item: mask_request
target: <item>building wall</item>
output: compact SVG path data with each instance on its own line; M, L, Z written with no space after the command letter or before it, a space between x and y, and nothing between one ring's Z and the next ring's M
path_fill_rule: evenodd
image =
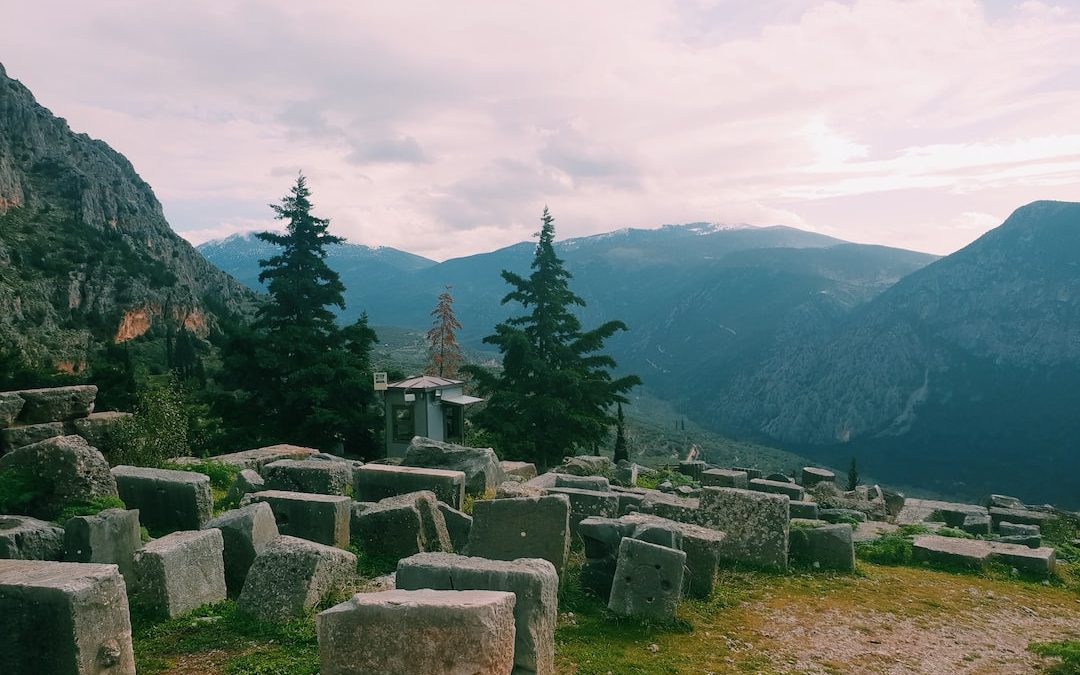
M459 396L463 394L463 386L454 386L438 390L412 390L408 393L414 393L417 399L412 403L414 416L414 435L427 437L443 442L445 429L444 412L440 397L435 396L436 391L440 392L442 396ZM386 457L403 457L410 443L394 441L393 430L394 424L393 409L394 405L405 405L404 390L390 390L384 391L384 406L386 449Z

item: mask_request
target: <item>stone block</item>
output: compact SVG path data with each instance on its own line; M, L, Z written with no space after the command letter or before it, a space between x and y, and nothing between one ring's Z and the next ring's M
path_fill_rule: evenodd
M990 533L991 529L991 521L988 513L972 513L965 516L959 528L971 534L980 535L986 535Z
M473 517L440 501L438 507L443 516L453 549L454 553L464 553L467 548L473 522Z
M767 480L775 482L795 484L796 482L794 478L783 473L777 472L764 476L763 480Z
M707 465L704 461L696 460L680 461L678 471L682 474L687 476L693 480L701 482L703 473L707 469Z
M597 455L582 455L565 458L562 464L552 471L558 473L581 476L612 476L615 466L611 458Z
M803 500L805 495L805 490L800 486L792 482L786 482L762 479L754 479L749 481L749 489L762 492L777 494L782 494L788 496L790 500L799 501Z
M1036 524L1023 524L1006 521L1000 521L997 528L999 534L1003 536L1041 536L1041 527Z
M413 675L418 674L507 675L514 666L515 633L514 610L516 599L513 593L493 591L413 590L393 590L374 593L362 593L317 615L316 620L319 648L320 671L322 675Z
M570 507L570 519L571 529L575 530L578 523L583 519L590 516L611 517L617 517L619 501L617 494L608 491L604 492L574 488L556 488L548 488L548 493L565 495L569 499Z
M33 561L0 560L0 631L4 648L0 650L0 672L12 675L30 674L85 675L134 675L136 671L131 638L131 630L125 582L113 565Z
M1027 545L1002 542L988 542L991 549L991 559L996 560L1015 568L1024 573L1045 577L1053 576L1056 566L1056 554L1055 549L1048 547L1034 548Z
M108 509L91 516L77 516L70 519L64 525L64 544L66 560L73 562L116 564L124 578L130 578L135 552L143 546L140 530L139 510Z
M118 488L110 472L108 463L99 451L79 436L60 436L19 448L0 457L0 478L11 473L31 476L39 489L38 496L23 509L23 514L47 520L57 517L66 506L75 502L86 502L98 497L116 497Z
M77 419L71 422L76 434L86 439L90 445L101 448L108 448L113 432L117 427L133 417L131 413L114 411L105 411L103 412L95 412L84 418Z
M1041 525L1052 517L1050 513L1025 509L1015 509L994 507L989 509L990 517L995 528L1000 522L1005 521L1020 524Z
M981 569L989 558L991 551L986 541L964 539L934 535L922 535L914 537L913 544L913 559L917 562L926 562Z
M551 563L560 575L564 569L569 552L571 502L564 494L534 497L513 498L474 502L472 527L470 533L468 550L470 555L497 560L514 560L520 558L541 558Z
M703 486L727 487L745 489L748 487L749 479L747 473L743 471L724 469L709 469L702 472L701 481Z
M117 466L111 469L121 498L128 507L139 509L141 522L154 534L165 533L183 530L197 530L211 518L213 502L209 477L203 474L186 471L127 466Z
M904 507L906 500L905 496L901 493L892 491L886 489L882 489L882 496L885 506L887 515L894 517L899 516Z
M266 490L275 490L333 495L345 495L350 485L352 470L347 463L312 459L299 460L285 459L272 462L263 466L260 473L265 481Z
M0 428L4 428L14 424L25 402L16 392L0 392Z
M636 487L638 480L640 467L637 463L627 463L616 466L613 479L618 485L629 487Z
M725 536L721 549L722 560L772 568L787 569L789 524L789 498L785 495L730 488L707 487L703 490L698 513L698 524L724 532Z
M503 461L499 463L508 476L517 476L527 480L537 477L537 470L535 464L526 462L514 461Z
M210 530L176 532L152 541L135 553L133 569L133 600L153 614L175 618L205 604L218 602L226 599L223 553L224 544L221 532L215 528Z
M8 426L10 427L0 429L0 449L7 452L51 438L65 435L65 426L63 422L48 422L37 424Z
M408 590L428 588L438 590L490 590L511 592L517 596L514 611L516 630L514 661L515 672L550 675L555 673L554 658L554 635L558 604L558 576L552 564L542 559L522 559L514 561L497 561L474 557L427 553L417 555L401 561L397 569L396 580L397 588Z
M844 509L840 508L830 509L824 509L818 508L818 518L833 524L845 522L865 522L868 518L864 512L854 509Z
M1040 548L1042 544L1041 535L1007 535L1000 537L994 541L998 543L1004 543L1021 545L1030 548Z
M638 507L638 511L681 522L698 523L700 499L688 498L683 498L677 495L667 494L654 490L648 490Z
M233 597L239 595L251 566L256 558L279 533L272 509L267 502L258 502L240 508L227 511L207 522L202 529L216 528L222 533L224 547L223 553L225 578L228 594Z
M635 511L639 511L645 499L645 494L630 492L621 492L616 492L618 500L618 515L621 516Z
M75 385L62 387L22 390L14 392L23 399L24 404L17 419L21 424L35 424L47 422L66 421L87 416L92 412L98 388L93 385Z
M625 523L663 523L677 530L681 536L681 548L686 554L686 569L684 575L684 593L689 596L699 598L709 598L716 584L718 563L721 558L722 547L725 534L716 530L687 523L677 522L646 514L629 514L618 519Z
M402 461L402 466L461 471L465 476L465 491L476 496L483 496L493 492L499 484L507 480L507 475L493 449L489 448L475 448L438 441L423 437L413 437ZM440 498L443 502L452 503L448 500Z
M789 502L790 517L793 519L799 518L800 519L817 520L819 511L818 506L815 502L794 500Z
M323 600L348 591L356 581L357 558L353 553L307 540L288 536L279 536L266 544L249 569L238 600L238 607L243 611L264 621L282 621L301 616Z
M816 467L807 466L802 468L801 473L801 485L805 488L809 488L821 482L835 482L835 474L831 471Z
M557 474L555 482L555 487L564 488L572 488L604 492L611 492L611 487L608 479L600 476L579 476L564 474Z
M229 489L227 496L232 502L237 503L247 494L262 491L266 489L266 485L262 476L256 471L252 469L243 469L237 475Z
M351 499L345 496L325 495L273 490L265 490L247 494L241 504L245 505L260 502L267 502L273 511L279 533L310 540L322 544L344 548L348 546L350 538Z
M1014 509L1024 510L1027 506L1018 498L1005 495L995 494L991 494L987 505L988 507Z
M750 480L764 477L762 470L754 468L740 467L733 467L732 470L745 472L747 475L747 479Z
M355 470L353 474L354 488L354 496L357 500L376 502L387 497L425 490L433 491L438 499L457 509L462 508L464 498L465 476L464 472L439 469L368 464Z
M257 471L267 464L284 459L306 459L319 453L316 449L286 444L279 444L260 448L214 456L210 459L216 462L224 463L244 469L252 469Z
M25 516L0 515L0 559L43 560L58 560L64 555L64 530L48 522Z
M621 542L608 607L614 613L625 616L640 616L659 619L672 619L681 594L686 554L682 551L630 538L624 538Z
M813 528L799 527L790 529L790 558L792 562L808 565L818 569L845 571L855 571L855 559L852 527L847 524L831 524Z
M367 555L391 562L422 552L451 552L453 547L443 514L433 493L428 490L393 496L353 510L352 530L351 537L355 545Z

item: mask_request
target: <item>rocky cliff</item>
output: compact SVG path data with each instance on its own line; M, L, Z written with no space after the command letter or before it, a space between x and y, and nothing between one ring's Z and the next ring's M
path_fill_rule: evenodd
M0 64L0 347L16 349L36 366L78 371L86 361L88 349L98 342L130 340L161 324L182 325L204 337L214 330L223 315L250 313L256 296L210 263L170 229L150 186L140 178L128 160L101 141L73 132L65 122L37 103L28 88L8 76Z

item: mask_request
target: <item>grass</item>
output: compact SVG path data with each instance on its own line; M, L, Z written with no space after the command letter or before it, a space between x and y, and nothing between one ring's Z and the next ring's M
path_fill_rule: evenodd
M1041 656L1056 659L1045 671L1050 675L1080 675L1080 641L1070 640L1069 641L1047 642L1031 642L1027 648L1032 652Z
M171 462L167 462L161 467L172 470L187 471L207 475L210 479L214 513L217 514L238 506L240 502L236 499L229 499L228 491L242 468L230 464L209 460L203 460L198 462L179 464Z
M652 474L643 474L638 476L637 487L652 489L656 489L660 484L669 480L674 488L685 486L698 487L701 485L689 477L669 467L657 467Z

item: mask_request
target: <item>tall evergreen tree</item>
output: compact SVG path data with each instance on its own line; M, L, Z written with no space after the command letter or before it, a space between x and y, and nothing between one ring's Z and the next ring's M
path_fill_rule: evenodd
M627 440L625 434L625 421L622 406L620 402L617 406L616 425L616 435L613 458L616 463L622 460L629 460L629 453Z
M614 378L610 372L617 365L610 356L600 353L607 338L626 327L621 321L610 321L590 331L584 331L572 308L584 306L584 301L570 290L568 282L572 277L554 251L554 221L546 206L529 278L504 270L501 275L512 288L501 303L518 302L527 313L501 322L484 342L497 346L503 357L502 372L492 373L468 365L464 370L476 378L480 391L491 398L474 421L494 435L503 454L529 459L545 469L579 448L597 449L614 420L611 405L626 401L624 394L641 381L635 375Z
M445 291L439 295L436 307L431 313L433 319L431 328L426 335L429 346L429 356L427 373L447 378L454 378L464 361L462 350L456 338L456 332L462 328L453 311L453 299L450 292L451 286L447 285Z
M858 474L856 458L853 456L850 462L847 475L847 490L851 491L857 489L859 482L859 474Z

